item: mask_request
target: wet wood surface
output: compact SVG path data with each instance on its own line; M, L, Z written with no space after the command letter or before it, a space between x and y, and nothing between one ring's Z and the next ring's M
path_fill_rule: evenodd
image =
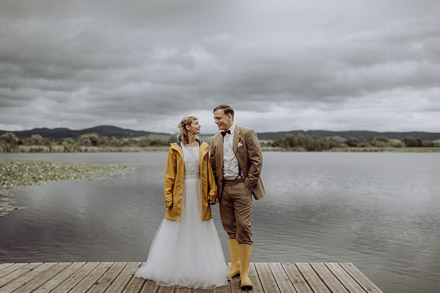
M0 263L0 293L19 292L105 292L126 293L130 292L137 293L145 292L198 293L223 293L244 292L239 288L240 283L239 276L229 280L226 286L208 289L192 288L173 286L159 286L152 281L133 276L142 263L135 262L49 262L47 263ZM250 263L250 277L254 285L252 292L275 293L293 292L300 293L329 292L362 292L383 292L351 263Z

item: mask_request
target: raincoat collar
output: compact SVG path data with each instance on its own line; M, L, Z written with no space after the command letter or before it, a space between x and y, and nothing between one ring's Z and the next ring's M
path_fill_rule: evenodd
M175 142L177 143L171 143L171 148L176 150L183 159L183 156L182 143L180 139L179 139ZM197 141L199 145L199 149L202 146L203 142L201 139L197 138ZM204 150L206 148L204 147L200 150Z
M180 139L177 139L176 143L181 149L182 147L182 143ZM203 142L200 138L196 138L197 143L198 141L199 147L200 147Z

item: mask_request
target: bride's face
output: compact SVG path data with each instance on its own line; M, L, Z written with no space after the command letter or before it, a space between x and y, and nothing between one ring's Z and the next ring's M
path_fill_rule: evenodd
M200 134L200 132L201 124L200 126L198 120L193 120L190 126L187 126L188 133L190 133L194 135Z

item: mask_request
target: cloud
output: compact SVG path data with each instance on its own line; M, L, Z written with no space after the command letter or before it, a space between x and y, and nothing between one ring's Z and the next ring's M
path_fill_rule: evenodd
M102 124L110 124L128 128L172 132L181 116L199 114L206 130L212 133L216 130L211 118L211 109L220 103L229 103L237 109L237 121L258 131L273 131L299 129L320 129L417 130L438 131L434 118L439 112L438 100L440 68L440 23L436 14L440 7L439 1L333 1L330 6L329 1L171 1L64 1L37 0L32 2L18 1L1 1L0 9L0 129L27 129L35 127L68 127L76 129Z

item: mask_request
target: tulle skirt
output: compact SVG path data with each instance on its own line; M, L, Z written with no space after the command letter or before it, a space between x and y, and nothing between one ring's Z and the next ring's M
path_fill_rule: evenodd
M200 179L189 179L185 178L183 196L183 204L182 219L180 222L168 220L164 218L159 227L150 248L149 254L146 262L136 271L135 276L155 281L159 285L167 286L174 285L198 288L207 288L221 286L227 284L226 271L227 267L219 238L213 220L201 221L201 194Z

